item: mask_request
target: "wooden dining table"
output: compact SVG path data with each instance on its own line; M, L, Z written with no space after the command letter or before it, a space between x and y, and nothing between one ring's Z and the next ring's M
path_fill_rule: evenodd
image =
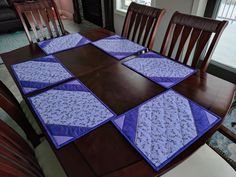
M155 172L139 153L134 149L110 122L106 123L88 134L65 146L59 149L55 148L43 127L42 128L52 147L60 163L69 177L150 177L159 176L167 172L180 163L189 156L208 140L218 128L222 122L232 102L236 86L229 82L204 72L199 71L172 88L174 90L219 116L222 120L208 131L200 138L159 171ZM121 64L126 59L119 61L92 45L88 44L80 47L57 53L55 55L68 70L85 85L101 100L118 115L123 113L164 91L166 89ZM32 44L1 55L4 63L18 87L20 87L10 65L30 60L37 57L45 56L44 52L36 44ZM95 29L80 33L92 41L98 40L114 34L114 33L104 29ZM42 89L25 95L21 90L22 96L32 111L31 106L26 98L45 91L47 89ZM48 89L56 85L51 85ZM42 127L40 120L38 122Z

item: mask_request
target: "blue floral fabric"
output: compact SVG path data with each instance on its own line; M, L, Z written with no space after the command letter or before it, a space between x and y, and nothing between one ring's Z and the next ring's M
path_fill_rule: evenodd
M132 59L125 62L124 63L126 66L141 74L155 82L165 87L165 88L169 88L173 86L182 81L196 72L196 70L181 64L169 59L163 57L163 56L156 54L152 52L148 52L148 53L140 55L137 57Z
M107 53L112 56L119 60L123 59L141 51L146 49L146 48L140 45L128 40L117 35L113 35L113 36L108 37L97 41L92 43L94 45Z
M78 80L74 80L58 86L32 97L29 97L29 100L34 110L50 136L56 147L59 148L70 142L75 140L80 137L88 133L98 126L99 126L110 120L115 114L104 104L89 90Z
M55 56L49 55L49 56L37 58L32 60L17 64L15 64L11 66L14 73L22 89L22 90L25 94L40 89L47 87L51 85L65 80L73 77L73 75L69 72L64 67Z
M129 111L118 117L113 120L114 124L128 140L149 163L157 171L159 170L180 153L205 133L209 129L221 120L220 119L208 111L172 90L169 90L153 98Z
M51 54L62 51L73 48L78 47L89 43L92 42L78 33L72 33L74 34L70 34L56 38L39 42L38 41L38 46L47 54Z

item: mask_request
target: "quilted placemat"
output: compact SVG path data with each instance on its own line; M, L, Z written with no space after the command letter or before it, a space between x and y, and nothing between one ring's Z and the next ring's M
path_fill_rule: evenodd
M103 103L86 87L78 80L74 80L61 85L32 97L29 97L29 100L34 110L38 116L43 125L47 131L56 148L59 148L71 142L88 133L97 127L105 123L111 119L115 114Z
M114 124L125 137L157 172L159 170L198 139L212 127L221 120L219 118L202 107L184 97L172 90L169 90L145 102L131 110L118 117L113 120Z
M24 94L29 93L33 91L47 87L51 85L65 80L73 77L73 76L54 56L50 55L51 56L42 57L38 58L28 61L17 64L12 65L12 70L14 73L20 85L23 92Z
M165 58L162 56L152 52L148 52L137 57L129 60L123 63L125 65L131 69L139 73L153 81L165 87L165 88L169 88L173 86L182 81L196 72L196 70L184 65L169 59Z
M38 41L38 46L47 54L51 54L62 51L77 47L90 43L91 41L84 37L78 33L72 33L74 34L70 34L56 38L51 39L39 42Z
M141 51L146 49L146 48L140 45L126 39L118 35L114 35L94 42L92 44L99 48L105 52L119 60L130 56Z

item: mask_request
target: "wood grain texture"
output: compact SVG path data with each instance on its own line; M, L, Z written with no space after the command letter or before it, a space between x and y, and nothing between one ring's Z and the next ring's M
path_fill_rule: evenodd
M150 49L152 49L156 35L157 30L161 20L165 12L165 10L139 4L132 2L129 7L126 16L125 21L123 26L122 35L126 38L138 43Z
M58 36L66 34L66 32L61 21L56 5L54 1L55 0L41 0L39 1L31 1L18 3L14 3L15 7L23 25L25 31L28 39L30 43L34 42L32 37L30 34L30 30L32 30L35 38L37 42L47 39L47 36L46 36L44 31L47 31L49 34L49 38L58 37ZM29 24L31 29L28 28L27 23ZM53 30L55 32L55 36L53 32Z
M228 128L223 125L221 125L219 129L220 134L221 133L233 142L236 143L236 134L232 131L228 129Z
M203 59L200 68L202 71L206 71L212 55L221 35L228 23L228 21L220 21L208 18L201 17L175 12L171 19L164 38L160 52L161 54L182 62L196 68L198 63L200 59ZM176 48L177 54L173 54ZM184 56L182 61L181 54Z
M21 108L20 105L17 100L8 88L4 85L2 81L0 81L0 108L6 112L25 132L27 136L27 137L34 146L35 148L38 144L39 146L40 140L39 135L37 135L37 134L30 124L26 117L25 117L24 113Z
M33 176L38 177L42 177L44 176L37 161L33 150L20 135L19 135L11 128L5 123L1 120L0 121L0 175L3 177L31 177Z
M200 71L198 71L198 72L180 83L180 84L176 85L173 89L197 103L206 108L220 117L223 118L225 117L231 105L235 90L236 90L235 85L227 81L221 79L210 74Z
M102 126L76 141L65 146L57 151L51 143L51 145L55 152L65 171L69 177L79 177L77 176L90 177L100 176L109 177L155 177L164 173L172 168L181 162L207 141L218 128L219 124L214 127L185 151L179 155L170 163L156 174L151 167L146 162L119 133L115 127L110 123ZM77 77L106 104L116 113L120 114L165 90L156 84L122 65L121 62L114 59L93 46L91 44L56 54L60 61ZM235 85L226 81L204 72L199 72L175 86L173 89L201 105L219 116L223 119L229 108L236 88ZM29 60L29 59L43 55L42 51L36 46L32 45L2 55L3 60L12 75L11 64ZM86 37L94 41L114 34L104 29L97 29L81 33ZM11 76L15 79L14 75Z

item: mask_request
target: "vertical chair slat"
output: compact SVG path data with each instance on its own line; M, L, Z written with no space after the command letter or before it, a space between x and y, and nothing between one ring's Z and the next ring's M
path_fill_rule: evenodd
M54 0L49 1L51 2L51 6L52 6L55 13L55 16L59 24L59 26L61 30L62 34L66 34L67 33L64 28L62 21L59 14L57 6Z
M127 36L128 40L130 38L131 32L133 28L136 17L137 13L132 13L130 18L130 22Z
M40 15L38 10L34 10L36 11L32 11L32 13L38 26L39 30L39 31L43 32L43 26ZM46 39L46 36L43 38Z
M142 42L140 41L143 34L143 32L145 28L147 21L148 16L147 15L143 15L142 18L140 25L139 33L138 36L137 43L138 43Z
M133 33L132 38L131 40L134 41L136 36L137 36L137 31L140 25L140 23L139 23L142 17L142 14L137 14L137 16L135 22Z
M39 11L44 22L46 26L48 31L51 38L53 38L53 35L49 22L46 9L39 9Z
M175 27L173 34L173 35L170 46L169 52L167 56L170 57L171 57L172 54L174 50L174 48L179 37L183 28L183 25L180 25L176 24Z
M192 65L190 66L195 67L196 67L197 64L199 60L202 53L202 52L206 46L206 45L210 38L212 34L211 32L205 31L203 32L202 32L197 43L197 45L195 51L194 57L192 61Z
M162 55L167 55L168 49L168 45L171 39L171 34L173 30L175 27L175 25L173 24L169 24L166 31L163 41L160 52Z
M122 31L122 35L127 37L128 35L128 33L130 22L131 17L132 13L131 11L128 11L125 18L124 25Z
M152 17L149 17L147 21L146 27L144 33L143 42L142 40L142 45L145 46L147 39L148 41L148 36L150 32L152 27L153 27L153 22L156 20Z
M154 36L153 33L154 35L157 31L158 27L159 26L154 24L159 24L161 19L162 18L155 18L154 21L153 25L150 31L150 37L145 40L149 43L147 43L150 49L153 47L154 43L155 34ZM154 11L153 14L153 16L160 16L158 15L162 16L163 15L159 12L161 11Z
M185 55L185 57L183 63L186 64L187 64L188 61L194 47L201 33L201 30L197 29L193 29L190 39L188 46L187 51Z
M24 13L29 23L31 28L33 31L35 37L38 42L39 40L39 38L38 37L36 28L35 23L33 18L32 13L31 11L25 11Z
M25 22L22 23L22 24L26 33L26 35L30 43L31 43L32 39L27 26ZM22 14L20 14L22 13L18 14L20 18L21 21L24 21L24 18Z
M187 27L183 27L185 28L183 29L181 38L177 52L175 57L177 61L178 59L178 61L180 60L180 56L187 40L189 36L192 29L191 27L185 26Z
M55 31L56 31L57 36L61 35L59 33L59 32L55 19L54 13L52 9L53 8L47 8L46 10L48 14L48 17L52 23L53 26Z

